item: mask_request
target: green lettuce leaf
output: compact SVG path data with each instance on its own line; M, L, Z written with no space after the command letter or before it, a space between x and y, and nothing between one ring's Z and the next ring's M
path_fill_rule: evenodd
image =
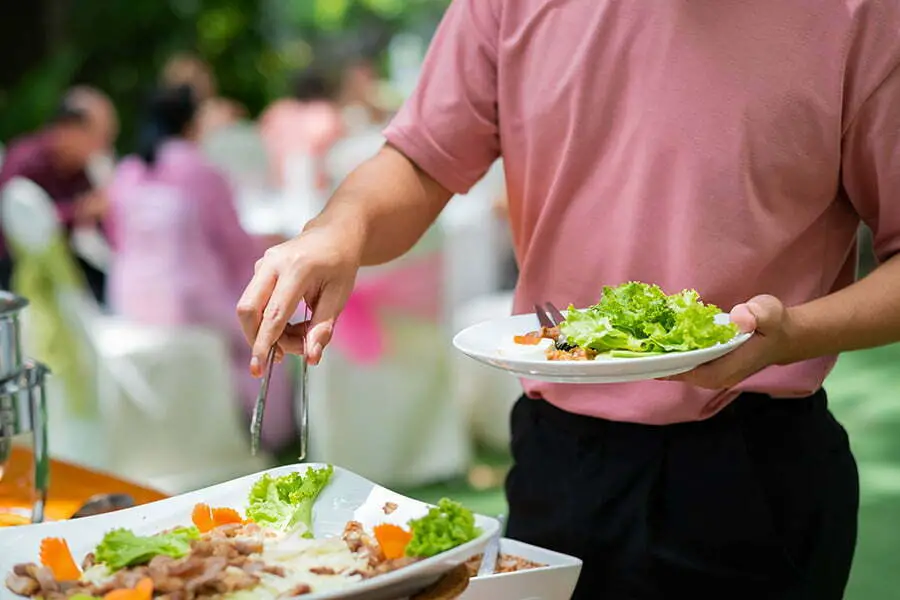
M584 311L570 307L560 330L570 344L618 357L626 358L672 352L681 352L705 348L728 341L738 333L736 325L716 323L715 317L721 312L715 305L703 303L695 290L688 290L668 296L658 286L637 282L630 282L615 287L605 286L599 303Z
M407 556L425 558L433 556L466 543L476 538L481 534L481 530L475 526L474 514L460 504L444 498L423 517L411 520L409 524L412 533L412 537L405 550Z
M199 531L193 526L151 536L139 536L126 529L119 529L108 532L94 551L96 561L107 566L112 572L127 567L147 563L155 556L162 555L178 558L185 556L190 552L191 542L199 538Z
M283 531L291 530L301 525L305 527L304 537L312 537L312 512L316 499L329 482L333 474L333 467L329 465L320 469L310 468L303 474L295 472L275 478L267 474L262 476L253 486L250 491L247 512L247 516L259 525Z

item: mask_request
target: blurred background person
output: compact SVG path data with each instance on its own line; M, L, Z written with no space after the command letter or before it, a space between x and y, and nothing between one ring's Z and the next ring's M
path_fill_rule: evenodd
M337 87L324 69L315 66L307 69L299 74L294 81L293 97L277 100L264 111L259 120L260 131L267 148L272 167L274 181L279 187L284 185L285 170L288 166L290 157L300 155L307 155L312 159L316 186L319 190L327 189L330 184L323 160L333 146L346 132L341 112L336 100Z
M115 109L106 95L94 88L79 85L66 92L46 127L38 132L19 138L10 144L0 171L0 188L15 177L27 178L37 184L49 195L56 205L59 218L69 237L75 227L96 227L106 214L108 204L105 192L101 189L95 189L88 175L88 167L96 157L110 154L118 133L118 123ZM74 255L90 290L98 302L102 302L105 294L105 274L78 255ZM9 290L11 273L14 266L5 245L2 249L2 286Z
M196 122L198 136L202 137L217 129L237 122L247 117L247 111L241 104L231 99L219 96L216 78L212 68L209 64L193 54L179 53L171 57L164 66L161 79L162 86L171 87L187 85L193 90L198 106Z
M115 253L110 273L109 304L118 315L145 324L165 326L194 325L215 329L228 339L232 353L234 382L248 420L260 385L246 369L250 355L234 315L234 306L263 249L241 227L226 178L204 158L196 143L198 134L198 104L189 85L155 91L149 103L146 118L140 130L137 156L127 157L119 166L109 190L111 209L106 224ZM277 449L293 440L294 430L288 383L279 369L272 377L263 440L269 449Z
M380 101L380 81L374 61L366 55L359 55L348 60L342 69L339 96L339 103L341 107L349 130L354 131L364 130L385 124L389 116L389 112L383 107Z

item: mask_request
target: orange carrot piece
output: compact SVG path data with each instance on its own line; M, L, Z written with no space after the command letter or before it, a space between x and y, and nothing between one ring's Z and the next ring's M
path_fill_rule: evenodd
M375 537L379 544L387 560L402 558L405 554L405 550L412 537L412 533L396 525L390 524L383 524L376 526L373 529Z
M216 526L213 517L212 511L210 507L203 503L198 503L194 508L192 514L192 522L202 534L212 530Z
M540 342L542 338L531 334L525 335L518 335L514 336L514 343L522 345L536 345Z
M153 592L153 581L146 577L141 579L133 589L119 589L109 592L103 596L103 600L152 600Z
M244 521L240 514L236 510L229 508L214 508L212 511L212 520L216 528L223 525L236 523L239 524L243 523Z
M75 561L65 540L58 538L46 538L41 541L40 548L40 560L43 566L47 567L53 574L54 578L60 581L77 581L81 576L81 571Z

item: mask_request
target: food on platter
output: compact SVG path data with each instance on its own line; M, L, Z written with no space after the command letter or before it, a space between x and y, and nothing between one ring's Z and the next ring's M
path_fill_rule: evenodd
M545 358L552 361L589 361L600 357L617 358L636 358L705 349L731 340L740 332L734 324L720 320L721 311L714 304L704 304L695 290L685 290L668 296L658 285L630 282L617 286L605 286L598 304L585 309L568 308L564 320L555 327L549 327L515 336L511 345L508 341L500 348L504 355L514 355L521 358Z
M542 564L514 555L500 553L498 554L494 572L497 574L509 573L546 567L546 565ZM470 578L476 577L483 557L482 555L476 555L469 560L466 564Z
M252 486L245 507L216 507L200 503L184 515L184 525L145 536L126 529L109 530L92 551L76 560L66 539L44 538L34 562L16 565L6 577L6 587L18 596L54 600L68 599L79 600L191 600L213 598L232 600L285 598L350 588L362 581L403 568L476 539L481 534L470 511L445 498L419 518L409 520L406 524L382 523L368 530L358 521L348 521L341 536L318 538L313 537L313 507L321 491L328 485L334 470L329 466L275 477L263 474Z

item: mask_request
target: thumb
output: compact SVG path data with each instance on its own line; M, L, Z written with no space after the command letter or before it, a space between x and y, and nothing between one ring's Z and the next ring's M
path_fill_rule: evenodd
M320 362L324 349L332 338L335 322L346 301L347 294L337 285L329 285L321 291L313 306L313 312L306 338L306 357L310 364L315 365Z
M784 311L784 307L781 301L770 295L758 295L743 304L736 306L732 311L731 315L732 321L740 327L742 331L755 331L761 335L765 335L780 326Z

